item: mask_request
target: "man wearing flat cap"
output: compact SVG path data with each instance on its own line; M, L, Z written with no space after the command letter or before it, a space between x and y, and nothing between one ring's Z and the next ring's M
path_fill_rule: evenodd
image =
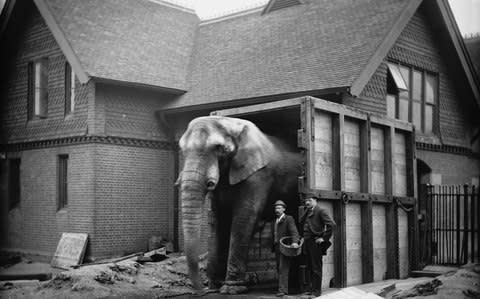
M287 236L292 237L292 247L298 247L299 235L293 216L285 215L286 205L283 201L279 200L274 203L275 214L276 218L272 224L272 232L273 246L272 251L274 251L276 257L277 271L279 279L279 284L277 296L280 297L288 293L288 285L290 265L290 258L283 255L280 251L280 239Z
M304 240L304 252L306 253L307 261L307 271L310 273L311 293L316 296L321 296L322 272L323 263L322 258L331 244L329 240L332 234L332 231L336 224L333 219L329 216L326 210L321 208L317 203L318 197L310 194L305 198L306 211L300 218L300 227Z

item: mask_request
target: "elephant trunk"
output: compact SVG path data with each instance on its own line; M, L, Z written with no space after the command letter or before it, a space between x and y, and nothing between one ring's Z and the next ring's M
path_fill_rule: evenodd
M194 289L199 290L203 288L199 272L200 236L202 224L204 199L206 195L206 191L204 182L205 180L203 175L197 171L199 168L194 168L194 170L190 171L184 169L182 173L182 182L180 192L182 214L182 218L184 238L184 248L186 256L190 279L193 285Z

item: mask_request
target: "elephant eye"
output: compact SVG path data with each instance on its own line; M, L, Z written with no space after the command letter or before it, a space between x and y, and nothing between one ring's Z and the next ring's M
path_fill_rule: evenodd
M215 144L215 149L217 153L223 155L227 153L229 149L225 146L221 144L217 144L216 146Z

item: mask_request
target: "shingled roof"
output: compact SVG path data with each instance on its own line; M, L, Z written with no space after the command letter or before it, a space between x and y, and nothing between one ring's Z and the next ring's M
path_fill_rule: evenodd
M41 6L45 3L48 10L44 15L50 12L73 50L83 69L90 77L175 89L184 91L188 88L186 82L189 60L194 41L194 36L199 20L193 11L145 0L36 0L37 6Z
M193 11L158 0L33 0L50 27L66 56L83 83L92 78L164 88L181 95L176 100L166 103L166 109L272 96L277 95L334 89L342 89L358 96L423 0L303 0L292 6L282 4L283 9L266 12L261 8L201 22ZM477 79L471 75L474 66L464 54L465 50L446 0L427 1L440 9L436 16L447 29L449 37L474 93L476 101L480 101ZM273 7L276 0L270 0L266 7Z
M199 30L193 56L189 91L171 106L183 106L303 91L342 87L351 87L401 15L412 1L404 0L382 0L380 5L378 0L308 0L303 4L263 14L257 11L249 14L201 24Z

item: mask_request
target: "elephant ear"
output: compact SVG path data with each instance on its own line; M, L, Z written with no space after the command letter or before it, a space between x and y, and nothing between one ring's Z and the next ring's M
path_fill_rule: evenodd
M232 159L229 175L229 181L232 186L244 180L257 171L265 167L269 162L274 149L273 145L266 135L259 130L255 125L247 121L242 121L243 126L239 134L234 134L237 146L236 153Z

